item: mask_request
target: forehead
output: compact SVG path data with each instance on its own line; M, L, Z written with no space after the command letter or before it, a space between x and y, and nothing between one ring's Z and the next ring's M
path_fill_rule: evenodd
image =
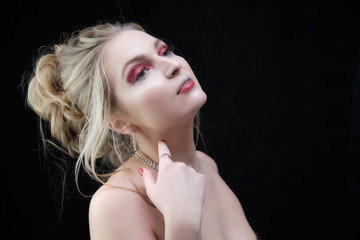
M153 51L154 47L154 43L157 39L150 35L144 32L136 30L124 30L113 37L107 44L104 50L104 62L105 68L108 73L113 76L123 68L127 61L138 55L146 54L148 52Z
M154 46L154 42L156 41L156 38L144 32L136 30L126 30L119 33L112 38L108 43L105 50L105 57L116 58L120 57L120 58L124 59L132 57L136 54L141 54L149 48Z

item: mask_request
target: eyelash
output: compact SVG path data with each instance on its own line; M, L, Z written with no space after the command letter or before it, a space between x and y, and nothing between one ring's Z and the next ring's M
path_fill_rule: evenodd
M168 45L163 45L159 50L158 55L161 56L168 56L172 54L174 50L174 46L170 44ZM168 55L164 55L165 52Z
M133 67L130 71L127 78L127 82L133 84L139 80L144 77L145 73L144 71L147 71L153 68L155 66L148 64L141 64ZM159 56L161 56L165 57L169 56L173 53L174 47L173 45L162 45L159 50L158 53Z
M135 65L135 66L130 69L132 70L130 70L126 80L128 83L133 84L137 81L144 77L145 71L152 69L154 67L153 65L145 64L138 64L140 65Z

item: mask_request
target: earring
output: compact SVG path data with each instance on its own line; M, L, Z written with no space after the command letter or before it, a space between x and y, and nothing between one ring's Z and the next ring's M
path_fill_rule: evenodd
M134 154L137 154L137 149L136 142L135 133L133 129L131 129L132 133L131 132L132 138L133 148L134 150Z

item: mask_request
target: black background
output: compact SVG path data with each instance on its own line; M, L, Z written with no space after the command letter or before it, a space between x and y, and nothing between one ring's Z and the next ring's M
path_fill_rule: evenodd
M359 17L359 8L338 3L310 8L304 8L295 5L285 6L257 1L212 1L206 2L186 1L87 1L40 1L14 2L2 11L7 17L2 20L3 64L6 77L2 79L3 136L6 143L3 148L3 180L2 215L6 222L5 227L15 239L25 236L37 239L89 239L87 216L89 198L82 197L71 183L64 206L62 218L58 221L58 206L52 196L58 187L49 184L54 175L52 164L41 155L36 114L25 108L23 94L18 85L30 70L40 47L52 45L73 31L95 24L99 21L134 21L143 25L155 36L167 39L176 46L175 52L188 60L208 97L208 101L201 111L202 127L207 152L217 163L221 175L235 193L241 202L249 222L255 231L264 239L359 239L359 176L360 142ZM86 195L93 193L85 176L80 183ZM205 147L201 144L200 149L205 151Z

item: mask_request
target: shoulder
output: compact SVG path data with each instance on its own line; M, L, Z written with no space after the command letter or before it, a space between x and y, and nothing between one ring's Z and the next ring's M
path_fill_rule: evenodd
M197 154L200 159L200 160L202 164L203 165L204 165L217 173L218 173L218 168L216 163L211 157L204 153L200 151L197 151Z
M116 187L112 187L104 185L94 195L90 203L89 212L89 220L91 239L127 239L131 238L148 239L153 239L153 229L151 223L151 208L153 208L140 194L132 190ZM141 231L136 230L140 227Z
M90 204L90 210L89 208L90 213L94 212L98 212L100 210L105 213L110 210L119 210L124 211L128 208L123 207L130 203L134 202L138 204L143 204L144 200L141 195L134 190L126 188L118 187L114 187L105 185L99 188L92 198Z

